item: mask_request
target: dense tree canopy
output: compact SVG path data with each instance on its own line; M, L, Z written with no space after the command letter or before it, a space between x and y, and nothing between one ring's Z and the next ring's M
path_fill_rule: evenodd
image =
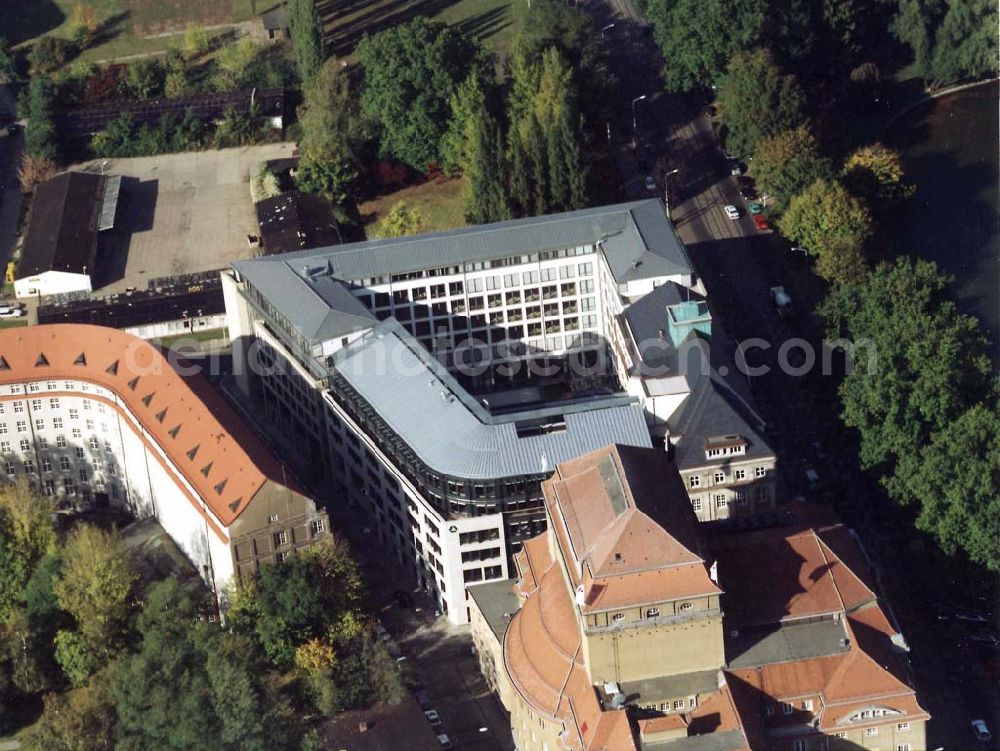
M930 442L919 454L919 459L898 484L908 500L919 504L918 527L933 534L947 552L964 550L972 560L984 565L996 572L1000 572L1000 415L987 404L977 404L953 419L933 435Z
M965 78L979 78L997 74L998 66L997 33L997 4L991 0L899 0L897 13L892 23L892 29L897 38L912 49L915 71L930 83L941 84Z
M40 76L34 76L29 83L26 113L27 121L25 140L25 151L29 156L55 159L58 153L58 146L54 118L54 90L50 80Z
M847 159L843 168L843 177L845 184L854 194L863 198L871 205L890 205L912 194L912 188L904 180L904 170L900 152L888 148L879 142L859 147Z
M784 73L775 63L770 53L762 48L737 54L731 58L719 88L719 113L723 122L725 143L729 151L742 158L752 156L761 140L798 127L806 121L804 95L793 75Z
M780 211L786 207L789 200L817 180L829 177L832 171L829 160L819 155L816 139L805 126L785 131L760 141L754 154L754 173L759 189L768 195L768 207Z
M6 620L17 604L39 561L46 555L55 550L56 539L51 520L52 505L50 501L31 492L26 486L18 484L0 488L0 621Z
M646 16L655 26L654 36L665 58L664 76L667 89L674 91L689 91L700 88L705 89L720 82L727 65L736 54L759 44L766 14L766 5L752 0L646 0Z
M315 0L288 0L288 17L290 33L300 78L304 84L310 81L323 65L324 49L322 28Z
M792 198L780 224L782 231L787 237L819 259L834 253L855 255L861 252L872 231L872 222L869 210L859 199L849 193L841 183L835 180L817 180L800 193ZM829 268L841 266L842 262L833 262Z
M970 406L984 399L989 392L991 368L984 338L975 319L959 313L948 295L949 278L930 263L901 258L894 265L880 264L863 283L835 288L820 310L832 339L843 337L863 347L856 369L845 377L840 389L843 421L860 432L862 465L882 471L891 488L893 474L899 462L915 459L934 433L943 430ZM877 360L873 372L869 372L867 358L873 352Z
M397 159L418 170L426 170L429 164L441 162L440 146L450 112L450 101L458 85L467 75L475 57L475 49L459 33L441 24L418 17L411 21L364 38L357 48L357 54L365 69L365 83L362 99L364 110L382 125L381 147L383 154Z
M303 103L298 112L302 136L300 143L301 160L298 181L302 190L324 193L337 203L341 202L356 188L356 180L370 159L376 124L361 110L359 86L348 69L331 59L303 87Z

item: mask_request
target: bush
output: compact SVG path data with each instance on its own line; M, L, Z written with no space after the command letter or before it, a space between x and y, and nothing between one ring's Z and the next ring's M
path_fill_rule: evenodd
M251 196L254 203L279 195L281 192L277 177L272 173L268 171L266 165L262 163L251 176L250 181Z
M18 173L21 189L25 193L31 193L37 185L55 176L56 172L56 165L50 158L43 156L32 156L26 153L22 158Z
M207 51L211 42L209 32L202 26L191 25L187 27L184 33L182 47L185 55L189 58L197 57Z
M130 91L137 99L149 99L163 90L163 70L161 65L153 59L145 58L128 65L126 77Z
M64 65L70 54L70 43L63 39L50 36L43 36L36 41L29 54L29 62L33 74L46 74L54 72Z
M105 130L95 135L91 142L91 149L95 156L115 158L139 156L146 156L201 149L205 144L205 127L189 110L182 118L175 115L164 115L156 126L145 125L137 127L131 115L126 113L110 123Z

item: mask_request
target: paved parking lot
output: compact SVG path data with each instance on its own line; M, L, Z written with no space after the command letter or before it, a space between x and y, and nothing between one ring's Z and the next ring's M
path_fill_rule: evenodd
M225 268L231 261L252 256L246 235L257 233L256 219L249 191L249 172L261 161L291 157L294 147L291 142L250 147L124 159L94 160L70 168L90 172L100 172L123 177L115 230L102 234L95 289L104 294L123 292L127 287L146 288L148 279Z

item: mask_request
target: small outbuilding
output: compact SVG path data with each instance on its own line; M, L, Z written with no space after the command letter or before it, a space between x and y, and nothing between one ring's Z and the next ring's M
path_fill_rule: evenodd
M92 291L91 277L95 269L99 232L113 228L121 177L79 172L65 172L41 184L36 188L28 226L14 280L16 298L38 297L76 292Z

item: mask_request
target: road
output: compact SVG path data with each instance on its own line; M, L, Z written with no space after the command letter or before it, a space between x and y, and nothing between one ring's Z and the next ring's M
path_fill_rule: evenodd
M788 498L799 495L833 503L848 524L857 530L872 560L883 599L912 645L911 666L921 701L933 716L928 737L929 748L973 748L969 718L985 717L996 734L1000 726L1000 703L995 676L978 668L984 659L956 647L962 627L937 622L932 605L936 596L962 597L953 590L965 588L967 597L990 592L991 582L966 569L951 581L928 564L917 568L909 554L915 544L911 515L891 504L877 484L860 470L855 434L844 429L837 414L836 379L822 372L821 326L812 311L825 293L803 258L790 255L778 237L759 233L748 217L735 180L728 173L704 103L664 92L658 73L664 63L653 41L628 0L590 0L588 8L606 31L603 35L622 96L610 128L612 153L626 198L653 196L642 184L647 173L657 180L659 196L668 196L674 223L709 294L713 314L736 343L758 337L770 344L751 364L769 366L769 373L747 378L768 427L766 437L778 454L782 491ZM785 285L799 309L795 318L779 319L770 301L770 287ZM794 369L807 356L801 347L809 348L818 359L815 367ZM734 222L722 211L725 204L737 205L744 215ZM808 466L819 474L821 483L811 488L804 472ZM1000 661L1000 652L988 661Z

